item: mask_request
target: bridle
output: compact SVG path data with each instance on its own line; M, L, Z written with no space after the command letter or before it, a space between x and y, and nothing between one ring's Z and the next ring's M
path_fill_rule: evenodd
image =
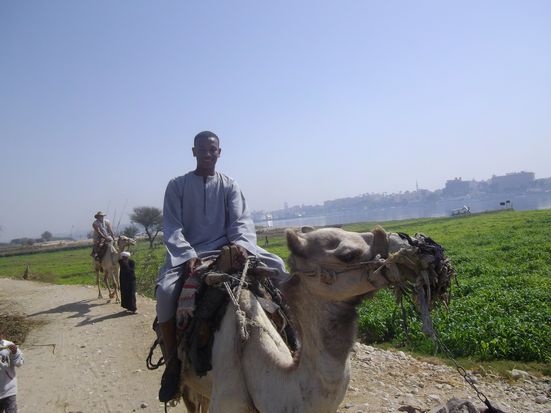
M344 263L331 263L317 264L313 266L299 269L297 266L295 257L291 255L289 258L289 264L291 269L290 273L293 277L296 275L311 278L317 277L322 282L329 285L333 284L339 275L349 272L360 272L362 277L365 277L367 281L372 283L374 275L382 275L390 284L390 279L388 278L386 269L387 265L386 260L377 255L374 259L350 264Z

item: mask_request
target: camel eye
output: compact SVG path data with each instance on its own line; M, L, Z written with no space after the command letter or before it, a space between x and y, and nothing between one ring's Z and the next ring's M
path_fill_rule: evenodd
M337 258L342 261L346 263L347 263L351 262L355 260L360 256L361 252L360 250L349 250L347 251L337 255Z
M334 250L339 246L340 242L340 240L336 239L330 239L332 240L328 240L326 244L326 249L330 250Z

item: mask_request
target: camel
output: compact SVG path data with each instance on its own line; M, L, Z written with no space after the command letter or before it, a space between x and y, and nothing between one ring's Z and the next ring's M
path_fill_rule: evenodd
M133 239L122 235L117 238L117 245L118 249L112 244L114 244L112 240L107 242L107 249L100 263L94 259L94 267L96 274L96 278L98 290L98 299L103 298L100 286L100 269L103 268L103 280L108 290L109 298L115 297L115 302L118 303L120 302L118 291L120 291L119 282L119 266L118 261L120 252L124 251L131 245L135 245L136 241ZM113 282L113 292L111 289L109 279Z
M117 247L119 254L124 251L125 251L132 245L136 245L136 243L135 239L128 237L124 235L120 235L117 240Z
M380 288L389 287L404 292L410 287L415 287L421 307L430 306L434 299L444 297L450 281L445 275L426 283L429 272L438 275L419 261L415 263L412 259L418 249L398 234L386 233L381 227L366 233L354 233L335 228L316 229L306 228L301 231L286 230L287 243L291 253L289 260L292 278L280 287L286 299L300 344L299 352L293 356L253 294L244 289L238 298L239 310L229 305L214 339L212 354L212 369L206 376L198 378L187 361L182 362L182 395L189 413L244 413L248 412L265 413L298 412L303 413L334 413L343 399L350 379L350 353L356 337L357 321L356 306ZM439 285L434 292L430 297L430 288ZM245 322L239 315L241 310L244 314Z

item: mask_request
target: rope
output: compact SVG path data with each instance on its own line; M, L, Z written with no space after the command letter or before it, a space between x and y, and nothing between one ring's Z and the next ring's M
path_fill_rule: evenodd
M314 268L304 269L300 270L293 268L293 263L290 258L291 271L292 275L296 274L310 277L319 276L323 274L327 274L332 276L336 276L350 271L359 270L365 270L368 278L378 271L382 270L385 266L385 260L381 259L378 259L351 264L337 264L327 263L322 266L318 264L314 270Z
M244 285L245 281L246 273L247 275L250 260L251 259L247 258L242 273L238 287L237 293L236 296L237 301L239 301L243 285Z
M250 259L247 258L240 278L236 294L235 295L231 289L229 282L224 282L223 284L230 298L234 305L236 313L238 325L240 333L240 337L243 342L247 341L249 337L249 334L246 327L247 323L247 318L245 312L241 308L239 302L242 290L245 283L245 279L248 271Z
M446 355L453 363L455 367L458 372L463 378L471 387L475 392L479 400L485 404L488 409L486 412L489 413L506 413L501 410L492 406L489 400L482 391L478 389L473 380L468 374L464 367L459 364L453 357L451 350L444 344L439 335L435 330L433 333L434 334L433 338L444 351Z
M159 338L157 338L154 342L149 351L149 353L146 359L146 365L149 370L155 370L159 368L161 366L165 364L165 361L163 356L162 355L156 363L152 361L155 348L160 344Z

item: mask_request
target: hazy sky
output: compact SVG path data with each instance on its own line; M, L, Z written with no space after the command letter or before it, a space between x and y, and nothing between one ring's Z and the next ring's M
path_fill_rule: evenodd
M193 169L192 137L205 128L219 134L223 150L218 169L238 180L252 209L280 209L284 205L309 204L369 192L395 192L415 189L416 179L422 188L438 189L451 177L482 180L496 174L524 170L536 172L536 177L551 177L551 2L547 1L287 1L58 1L0 1L0 227L0 242L23 236L37 237L46 229L58 235L88 229L98 209L126 218L134 206L160 206L168 179Z

